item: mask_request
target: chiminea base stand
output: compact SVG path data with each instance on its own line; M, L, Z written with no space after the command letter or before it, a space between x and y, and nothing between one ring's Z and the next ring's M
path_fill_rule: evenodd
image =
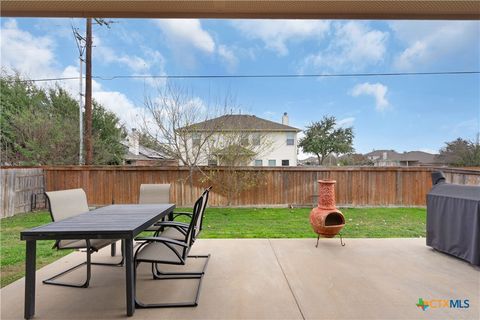
M343 241L343 239L341 233L339 233L340 240L341 246L345 246L346 245ZM320 237L320 235L317 235L317 241L315 247L318 248L319 241Z

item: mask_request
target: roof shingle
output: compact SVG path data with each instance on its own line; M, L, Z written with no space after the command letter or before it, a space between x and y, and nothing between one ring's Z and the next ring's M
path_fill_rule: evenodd
M297 132L301 131L300 129L260 118L253 115L238 115L230 114L228 115L224 115L216 118L201 122L182 128L183 130L192 131L208 131L212 130L219 131L282 131Z

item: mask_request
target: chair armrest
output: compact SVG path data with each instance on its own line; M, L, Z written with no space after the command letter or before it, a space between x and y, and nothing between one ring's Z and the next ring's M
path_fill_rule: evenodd
M142 237L134 239L139 241L154 242L158 242L169 243L177 245L184 247L188 247L188 245L186 243L168 238L162 237Z
M158 222L153 225L158 226L166 226L175 227L188 228L188 224L180 222L170 221L161 221L163 222Z
M176 220L174 219L180 216L185 216L192 217L193 215L192 213L188 212L174 212L173 219Z
M154 233L154 237L157 237L160 233L164 231L164 227L171 227L178 230L178 231L184 235L188 234L187 233L188 225L184 223L171 221L165 221L163 222L159 222L154 225L157 226L158 226L158 230Z

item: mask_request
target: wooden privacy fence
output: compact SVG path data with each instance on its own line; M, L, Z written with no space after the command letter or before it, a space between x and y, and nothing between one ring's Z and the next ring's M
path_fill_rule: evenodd
M262 179L254 188L240 193L230 203L235 206L311 206L316 201L317 187L317 179L333 179L337 181L336 189L337 205L342 206L424 206L427 192L431 187L431 167L355 167L321 168L290 167L286 168L266 168L248 167L237 170L262 170ZM202 182L204 174L198 171L193 176L193 197L192 199L188 180L189 172L187 168L177 167L154 168L150 167L115 166L93 167L69 166L67 167L45 167L46 190L57 190L73 188L82 188L86 191L89 203L93 205L104 205L114 203L137 203L139 194L140 183L171 183L171 201L179 206L190 205L209 183ZM450 182L469 184L480 184L480 171L460 170L442 168ZM226 197L213 189L209 201L210 206L224 206L228 203ZM221 175L224 169L215 167L216 175ZM201 168L205 174L209 173L210 168Z
M338 206L424 206L427 192L431 187L430 173L435 168L421 167L355 167L321 168L310 167L266 168L249 167L237 169L241 171L261 171L261 179L253 189L237 194L230 203L235 206L312 206L317 200L317 179L333 179L337 181L336 190ZM205 175L197 170L193 178L193 197L191 196L188 178L189 172L187 168L177 167L148 167L114 166L95 167L77 166L28 168L6 167L1 168L1 191L0 195L1 209L0 217L8 217L20 212L29 212L35 207L41 208L45 206L43 191L48 191L75 188L82 188L86 191L89 204L95 206L116 203L138 203L140 183L171 183L170 201L180 206L189 206L209 183L203 182ZM448 182L464 184L480 185L480 171L445 168L438 168L445 173ZM210 206L225 206L228 202L225 194L221 194L218 189L211 192ZM221 180L224 169L216 167L216 175ZM205 174L209 174L209 168L201 168Z
M1 207L0 218L9 217L19 213L31 211L35 206L44 207L44 177L42 168L21 168L3 169L0 170L0 185L1 189L0 194L0 203Z

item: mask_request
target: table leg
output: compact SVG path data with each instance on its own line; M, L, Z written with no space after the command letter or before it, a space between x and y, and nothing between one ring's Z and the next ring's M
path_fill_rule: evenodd
M134 267L133 254L133 239L125 239L124 249L125 259L126 281L126 294L127 312L127 316L133 316L135 309L134 293L135 289Z
M26 262L25 285L25 293L24 318L29 319L33 318L35 311L35 287L36 281L35 277L36 267L36 240L26 240Z

